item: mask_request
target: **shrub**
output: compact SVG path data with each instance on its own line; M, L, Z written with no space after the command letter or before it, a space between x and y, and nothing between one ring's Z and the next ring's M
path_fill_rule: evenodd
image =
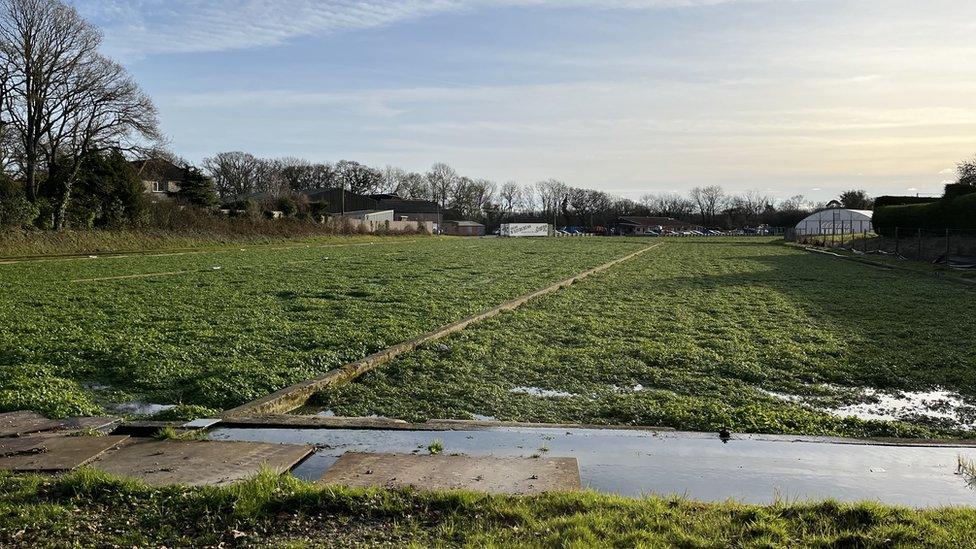
M19 227L33 224L40 214L40 208L36 205L31 203L23 196L8 198L0 198L0 228L11 227Z

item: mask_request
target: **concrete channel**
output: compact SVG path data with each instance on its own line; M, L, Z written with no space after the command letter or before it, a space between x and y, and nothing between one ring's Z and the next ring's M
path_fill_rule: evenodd
M246 428L218 426L207 435L213 440L313 445L317 451L293 470L293 475L318 482L345 453L424 454L431 441L440 440L445 454L507 458L517 457L541 459L574 458L578 461L582 487L610 494L638 497L645 495L677 495L708 502L735 501L760 504L829 499L847 502L871 501L922 508L950 506L976 506L976 493L958 471L959 458L976 460L976 447L949 443L907 443L770 435L735 435L725 444L714 434L659 430L473 425L454 424L451 431L438 424L429 430L401 429L268 427Z

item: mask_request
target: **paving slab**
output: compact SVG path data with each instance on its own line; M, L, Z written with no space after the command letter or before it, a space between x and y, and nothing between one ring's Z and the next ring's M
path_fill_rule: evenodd
M27 411L19 411L0 414L0 438L21 436L38 433L50 433L58 436L88 429L101 430L106 430L122 420L116 417L75 417L58 420L49 419L36 413Z
M134 478L156 485L180 484L190 486L215 485L226 485L252 477L266 467L279 472L287 472L313 452L312 446L244 442L186 441L171 441L141 440L126 445L101 457L91 465L96 468L116 475Z
M100 437L29 437L11 438L0 440L0 470L8 470L24 472L49 472L68 471L89 463L103 453L118 446L129 438L125 436L104 436Z
M450 490L457 489L504 494L526 495L546 492L579 490L581 485L577 458L530 458L452 455L385 454L349 452L345 454L327 470L320 482L355 487L383 487L388 488L409 487L428 490Z
M58 427L61 423L56 420L52 420L33 412L23 411L18 411L0 414L0 437L7 437L20 436L31 433L54 429Z

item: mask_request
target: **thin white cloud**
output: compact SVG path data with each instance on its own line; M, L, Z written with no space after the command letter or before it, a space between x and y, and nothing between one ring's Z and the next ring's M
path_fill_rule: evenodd
M711 6L744 0L206 0L74 0L79 12L104 29L108 51L126 58L165 53L211 52L277 45L298 37L381 27L441 14L483 8L513 6L580 7L639 10Z

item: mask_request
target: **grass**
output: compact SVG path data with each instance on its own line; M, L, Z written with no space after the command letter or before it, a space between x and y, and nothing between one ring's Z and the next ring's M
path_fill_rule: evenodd
M584 282L404 356L354 382L317 395L316 402L342 416L376 415L418 421L434 418L471 419L475 414L516 421L657 425L712 432L728 425L733 431L858 436L972 436L953 430L953 424L917 417L898 423L837 417L810 406L774 397L770 392L783 393L833 406L857 402L859 387L909 392L943 388L976 400L976 346L971 344L976 322L971 309L976 293L964 287L819 256L763 239L698 241L672 238L656 250ZM518 387L538 388L556 393L531 393Z
M434 455L441 454L444 449L443 443L440 439L435 439L428 445L427 449L429 454Z
M677 498L628 499L591 493L557 493L531 497L493 496L473 493L367 490L317 486L266 472L247 482L224 488L151 487L85 469L59 477L0 474L0 545L7 547L83 546L187 546L346 547L376 545L408 546L533 547L645 546L722 547L976 547L976 510L951 508L921 511L873 504L791 503L757 506L733 503L703 504Z
M644 244L629 240L574 239L532 240L352 237L183 253L94 259L45 260L0 264L0 406L0 410L32 409L52 417L95 414L109 404L134 400L185 405L178 414L190 417L232 407L358 359L376 351L635 250Z
M375 237L358 237L317 235L313 233L301 236L288 236L287 232L282 234L254 232L248 233L222 233L183 231L178 232L161 230L100 230L84 231L78 230L25 232L12 230L0 231L0 259L30 258L75 255L162 252L208 249L218 250L242 246L262 246L286 243L319 243L348 241L352 239L379 239ZM396 238L416 238L410 236Z

